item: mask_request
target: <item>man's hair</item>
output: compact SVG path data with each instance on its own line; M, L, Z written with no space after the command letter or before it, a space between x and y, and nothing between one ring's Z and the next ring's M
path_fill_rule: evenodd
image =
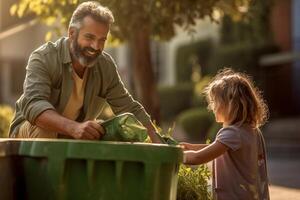
M81 3L76 9L73 13L69 24L69 29L72 28L80 29L82 26L82 22L85 17L88 16L92 17L93 19L97 21L105 24L110 25L114 22L114 18L112 13L108 8L103 6L99 3L94 1L86 1L88 2Z
M206 96L208 103L208 108L216 114L218 110L224 117L226 122L230 125L237 125L248 124L254 127L259 127L265 123L268 117L268 109L266 104L263 99L260 91L254 85L250 77L243 73L235 72L232 70L227 68L220 71L215 77L209 85L205 88L204 92Z

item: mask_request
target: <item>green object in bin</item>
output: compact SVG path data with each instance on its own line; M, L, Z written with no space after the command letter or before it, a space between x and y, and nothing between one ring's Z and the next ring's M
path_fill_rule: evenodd
M147 129L137 120L133 114L129 113L124 113L106 121L101 123L105 130L105 133L101 140L108 141L117 141L136 142L143 142L146 140L147 136Z
M164 140L166 144L173 145L177 145L180 143L176 141L176 140L169 136L162 136L162 137Z
M171 145L177 145L180 143L178 142L170 136L167 136L163 135L163 136L158 133L156 133L157 137L160 139L161 143Z

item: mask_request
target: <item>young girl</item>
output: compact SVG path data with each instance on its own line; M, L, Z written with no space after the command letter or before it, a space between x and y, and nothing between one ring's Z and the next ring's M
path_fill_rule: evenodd
M261 200L269 199L268 180L267 176L265 144L261 133L259 127L264 124L267 118L268 110L258 89L254 87L250 79L244 74L235 72L229 69L225 69L218 73L211 83L207 87L205 91L208 103L208 108L212 110L215 115L216 121L223 124L223 128L221 128L217 134L215 141L211 145L201 144L197 144L181 143L184 150L184 164L201 164L214 160L213 167L213 185L216 199L221 200L252 200L256 199Z

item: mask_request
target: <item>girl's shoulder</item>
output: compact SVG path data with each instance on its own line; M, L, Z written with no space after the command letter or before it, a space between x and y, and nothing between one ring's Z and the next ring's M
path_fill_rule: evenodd
M233 125L228 126L224 127L219 130L217 135L221 134L226 133L238 134L241 130L241 128L237 126Z
M218 131L218 135L220 133L229 132L233 134L239 134L244 132L251 133L260 133L260 130L257 128L253 128L249 125L245 124L240 126L234 125L230 125L222 128Z
M239 149L241 145L241 139L239 127L235 126L228 126L220 129L216 137L216 141L217 141L225 145L230 148L230 149L235 150Z

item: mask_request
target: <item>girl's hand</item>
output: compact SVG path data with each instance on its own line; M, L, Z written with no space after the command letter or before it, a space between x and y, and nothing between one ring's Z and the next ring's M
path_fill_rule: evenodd
M189 150L193 150L192 145L192 144L184 142L180 142L179 144L181 148L185 151Z
M188 150L189 151L184 151L183 158L183 163L187 165L191 165L196 164L195 161L195 157L197 152L196 151L192 151Z
M225 145L217 141L213 143L200 150L194 151L195 150L190 150L184 151L183 160L184 164L193 165L197 165L205 163L210 161L216 158L224 153L228 150L228 147Z
M179 144L184 151L191 150L197 151L202 149L208 146L208 144L194 144L183 142L179 143Z

